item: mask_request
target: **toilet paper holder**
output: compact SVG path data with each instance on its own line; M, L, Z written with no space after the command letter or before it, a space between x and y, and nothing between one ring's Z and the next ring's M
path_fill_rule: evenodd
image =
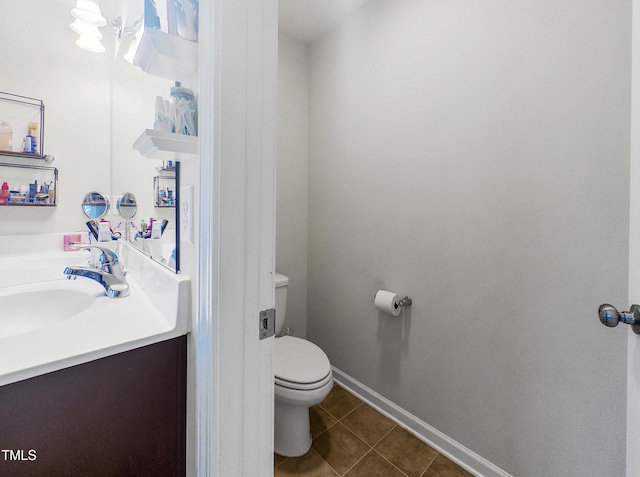
M407 307L412 305L412 300L409 296L405 296L398 302L398 306L403 307ZM375 296L374 294L374 298L375 300Z

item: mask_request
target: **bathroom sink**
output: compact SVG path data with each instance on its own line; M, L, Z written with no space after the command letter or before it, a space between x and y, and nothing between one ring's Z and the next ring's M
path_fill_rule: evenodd
M66 280L64 273L66 267L87 267L90 254L86 251L68 252L53 250L36 250L0 255L0 337L0 387L4 385L180 336L189 332L191 294L189 278L183 274L176 274L146 256L130 244L124 242L119 244L118 256L125 269L130 294L116 298L107 297L103 285L91 279Z
M74 316L90 307L96 299L105 295L99 286L88 283L70 281L62 279L4 287L0 288L0 339L18 335L51 325Z

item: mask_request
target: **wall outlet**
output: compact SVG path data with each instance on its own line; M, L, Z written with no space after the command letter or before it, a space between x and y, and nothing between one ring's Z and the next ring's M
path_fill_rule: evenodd
M180 224L180 241L192 244L194 243L193 204L194 198L193 185L189 185L180 188L180 194L179 198L180 206L180 212L179 216Z

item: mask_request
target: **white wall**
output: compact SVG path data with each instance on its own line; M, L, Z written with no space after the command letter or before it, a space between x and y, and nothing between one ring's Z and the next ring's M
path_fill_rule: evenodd
M286 326L293 336L306 337L307 309L306 303L307 281L307 270L308 148L309 93L308 88L308 47L303 43L281 33L279 37L278 50L277 173L276 253L276 271L289 277L289 281Z
M630 0L497 1L376 0L311 47L309 150L308 336L328 353L333 365L514 476L620 476L625 474L625 332L603 328L596 318L597 306L604 302L625 304L629 205ZM399 319L380 314L373 307L373 294L380 287L411 295L415 304Z

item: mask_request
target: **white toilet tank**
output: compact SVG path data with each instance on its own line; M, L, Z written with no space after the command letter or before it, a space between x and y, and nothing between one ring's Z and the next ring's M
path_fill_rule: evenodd
M275 330L276 336L280 335L283 329L286 317L287 297L287 292L289 280L286 276L276 273L274 279L275 285L275 301L276 317Z

